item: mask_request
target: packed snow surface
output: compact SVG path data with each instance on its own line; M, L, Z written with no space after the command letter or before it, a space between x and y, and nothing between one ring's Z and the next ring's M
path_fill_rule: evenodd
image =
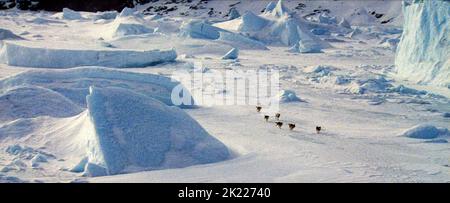
M415 126L405 131L402 135L410 138L425 139L432 139L436 138L440 136L450 136L449 130L445 128L439 128L432 125L427 125L423 124L421 125Z

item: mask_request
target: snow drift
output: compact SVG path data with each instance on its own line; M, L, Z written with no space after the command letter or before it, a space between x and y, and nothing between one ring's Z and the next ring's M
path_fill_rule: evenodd
M139 93L156 99L168 105L172 106L171 95L172 89L181 84L168 78L163 76L149 74L133 73L98 67L84 67L82 68L77 68L58 70L47 70L29 71L7 78L0 80L0 93L22 86L37 86L51 90L50 92L44 91L47 95L51 93L57 96L52 96L55 100L59 94L73 102L81 107L86 108L86 103L85 99L88 94L88 90L91 85L99 88L106 87L120 87L132 90ZM33 95L39 93L36 91L32 91ZM182 105L182 109L190 107ZM46 100L52 100L50 98Z
M107 49L95 49L91 50L71 49L48 48L40 47L35 47L9 42L5 42L1 48L0 53L0 62L3 63L14 66L53 68L67 68L81 66L99 66L123 68L128 67L142 67L154 65L159 63L175 61L177 55L175 50L155 50L143 51L129 50Z
M440 136L446 136L450 135L449 129L436 127L432 125L421 124L423 125L418 125L411 128L402 133L402 136L419 139L432 139L436 138Z
M147 96L121 88L101 88L91 87L87 100L90 117L94 130L94 138L88 154L88 160L85 167L85 175L94 176L123 173L129 171L184 167L197 164L202 164L223 161L229 157L229 151L222 143L208 134L199 124L178 108L168 106Z
M406 1L403 2L404 23L404 31L398 46L395 63L399 77L407 79L417 83L437 85L450 87L450 43L449 39L450 33L450 26L448 20L450 17L449 7L450 9L450 1L437 0L435 1L416 1L412 2Z

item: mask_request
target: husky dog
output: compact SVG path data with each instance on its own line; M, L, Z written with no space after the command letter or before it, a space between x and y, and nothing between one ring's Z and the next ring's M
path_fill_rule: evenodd
M281 115L280 113L276 113L275 116L278 121Z
M322 128L320 127L322 126L316 126L316 130L317 134L319 134Z
M289 123L288 125L290 130L292 130L297 126L295 124Z
M260 106L256 106L256 111L259 112L261 111L262 107Z
M269 120L269 116L268 115L264 115L264 118L266 122Z
M276 126L281 129L281 128L283 124L283 122L276 122Z

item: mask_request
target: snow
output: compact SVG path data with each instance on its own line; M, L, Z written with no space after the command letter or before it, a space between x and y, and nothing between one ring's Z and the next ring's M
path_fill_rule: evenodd
M131 67L141 67L154 65L160 63L174 61L177 56L175 50L153 50L143 51L131 50L103 49L84 50L76 48L72 49L54 48L47 48L25 43L23 44L9 42L5 42L0 51L0 62L6 64L14 66L36 67L49 68L67 68L81 66L97 66L118 67L122 68Z
M283 90L277 94L273 99L272 97L272 101L277 101L281 103L295 102L299 102L303 101L298 97L294 91L290 90Z
M18 45L23 49L37 49L31 53L15 56L18 61L35 61L32 67L0 64L0 182L443 182L449 182L449 135L450 89L444 86L426 86L397 77L394 48L402 34L402 22L401 1L305 1L302 8L297 1L274 2L263 12L270 0L232 2L228 1L209 0L205 9L188 9L199 0L190 3L179 1L172 4L177 6L177 10L156 12L145 5L119 12L77 12L83 18L74 20L58 18L51 12L34 12L12 9L0 12L1 27L26 39L22 40L3 39L0 46ZM244 84L253 72L266 70L279 74L279 89L269 96L280 107L275 111L263 103L261 112L255 112L255 103L235 105L220 105L175 106L171 99L173 88L188 85L191 80L172 81L169 76L180 73L193 74L195 82L202 82L202 87L195 87L192 91L213 89L207 94L215 99L236 95L236 101L245 101L247 97L224 87L216 88L220 80L194 75L202 73L206 76L233 73L232 80L237 84ZM150 59L143 53L149 50L175 51L181 57L157 64L137 66L130 63ZM73 66L53 68L40 67L44 65L58 66L87 60L106 67L81 67ZM222 60L223 56L234 48L240 52L237 60ZM84 55L89 52L103 54L110 61L106 63ZM131 25L131 31L115 36L119 24ZM438 132L439 136L429 139L415 139L404 135L406 131L420 138ZM230 8L235 8L242 16L229 21ZM41 59L48 51L60 57L52 61ZM281 113L279 121L285 124L280 128L275 127L275 113ZM138 55L131 61L124 61L124 54ZM150 3L154 7L164 6L165 0ZM367 11L365 16L356 15L359 7ZM320 135L315 132L315 126L323 126ZM251 94L255 92L251 85L244 91ZM292 131L287 127L290 122L297 125ZM118 64L126 64L125 69L116 69ZM144 27L150 29L141 33L137 27ZM300 44L305 51L319 53L300 53ZM207 103L213 99L200 98Z
M398 72L398 77L410 80L410 81L422 84L428 84L442 86L450 86L450 51L449 53L450 45L448 38L450 34L450 27L448 21L450 14L448 11L450 6L448 1L440 1L428 1L409 3L405 1L403 6L404 20L404 31L397 49L395 64Z
M31 118L41 116L64 117L72 116L78 114L82 111L80 107L59 93L48 89L36 86L18 86L11 88L0 88L0 108L3 110L0 114L0 121L4 121L8 120L11 121L20 118Z
M239 50L235 48L232 49L223 56L222 59L237 59L239 55Z
M421 124L423 125L418 125L411 128L402 133L403 136L411 138L422 139L433 139L442 136L450 136L448 129L444 128L439 128L432 125Z
M228 149L221 143L210 135L197 123L185 113L176 107L169 107L158 101L131 91L119 88L101 88L91 87L87 100L89 113L95 129L95 134L98 144L97 148L104 160L90 159L88 164L93 162L92 169L87 166L88 174L92 176L102 175L100 167L104 167L108 174L117 174L123 172L130 167L136 167L148 169L157 169L179 167L223 161L229 157Z

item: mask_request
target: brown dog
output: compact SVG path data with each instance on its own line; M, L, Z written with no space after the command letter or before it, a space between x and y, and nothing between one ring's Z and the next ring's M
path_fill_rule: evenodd
M321 126L316 126L316 130L317 134L320 134L321 128L322 130Z
M289 124L288 125L290 130L293 130L296 126L297 125L291 123Z
M262 107L260 106L256 106L256 111L259 112L261 111Z
M264 118L266 122L269 120L269 116L267 115L265 115Z
M276 122L276 126L281 129L281 128L283 124L283 122Z
M280 113L276 113L275 116L278 121L281 115Z

